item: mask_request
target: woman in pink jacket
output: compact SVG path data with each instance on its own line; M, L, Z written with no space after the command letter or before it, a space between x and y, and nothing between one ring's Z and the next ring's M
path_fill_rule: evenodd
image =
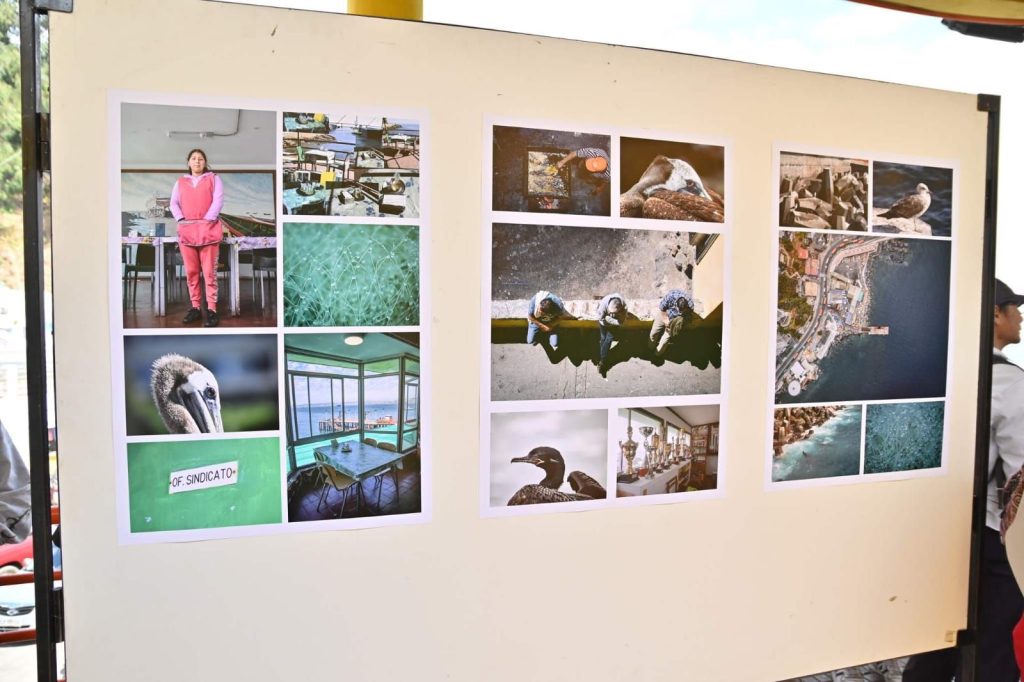
M206 327L218 326L219 319L216 311L218 290L216 274L219 249L222 238L222 226L218 216L223 205L223 187L221 179L208 168L205 152L198 148L190 151L187 158L189 173L179 178L173 188L170 203L171 213L178 222L178 242L184 265L191 306L183 319L183 324L190 324L201 319L202 290L200 286L200 272L204 281L207 308Z

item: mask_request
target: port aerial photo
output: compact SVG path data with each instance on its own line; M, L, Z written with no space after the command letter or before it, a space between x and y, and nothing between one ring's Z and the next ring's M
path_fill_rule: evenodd
M951 244L947 241L875 236L781 231L779 240L775 386L776 404L945 397L946 390L948 343Z

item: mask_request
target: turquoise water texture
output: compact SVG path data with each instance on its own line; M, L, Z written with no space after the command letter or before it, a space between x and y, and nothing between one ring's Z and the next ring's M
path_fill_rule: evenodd
M293 223L284 226L284 300L285 322L286 326L414 326L419 324L419 235L417 226L367 225L348 225Z
M868 405L865 438L865 473L879 473L936 468L941 464L945 403L934 402Z

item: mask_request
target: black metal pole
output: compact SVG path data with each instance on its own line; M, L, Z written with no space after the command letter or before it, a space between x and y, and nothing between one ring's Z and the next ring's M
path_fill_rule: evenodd
M47 411L47 342L44 298L45 292L43 208L43 156L47 141L42 125L45 120L42 112L39 20L48 10L71 11L70 0L20 0L20 58L21 62L23 213L26 321L26 348L30 469L36 612L37 679L41 682L53 682L57 677L55 642L61 639L56 615L58 610L53 588L53 561L50 507L49 442Z
M988 114L982 277L979 330L978 381L974 480L967 621L966 636L961 636L959 682L973 682L979 680L977 670L977 635L981 573L981 555L982 539L986 526L986 513L991 402L991 376L993 341L994 291L996 244L996 225L1000 108L1000 96L978 95L978 109Z

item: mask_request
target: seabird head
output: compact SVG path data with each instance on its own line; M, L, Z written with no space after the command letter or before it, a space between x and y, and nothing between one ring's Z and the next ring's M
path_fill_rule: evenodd
M210 370L190 358L175 354L166 354L154 362L151 385L155 402L168 429L174 433L206 433L223 432L219 387L216 378Z
M683 192L702 197L708 200L713 200L707 191L701 178L692 165L682 159L668 158L667 160L672 169L668 178L664 183L648 188L645 192L647 196L657 189L666 189L678 192Z
M512 463L524 462L532 464L544 470L546 474L545 479L541 481L541 485L556 489L561 486L564 479L565 464L562 456L559 451L550 447L543 446L532 449L526 456L513 458Z
M707 191L699 175L692 165L687 162L680 159L672 159L673 171L673 175L676 175L680 185L679 191L685 192L711 200L711 196Z
M916 188L916 192L920 194L924 193L931 194L930 190L927 185L923 183L919 183Z

